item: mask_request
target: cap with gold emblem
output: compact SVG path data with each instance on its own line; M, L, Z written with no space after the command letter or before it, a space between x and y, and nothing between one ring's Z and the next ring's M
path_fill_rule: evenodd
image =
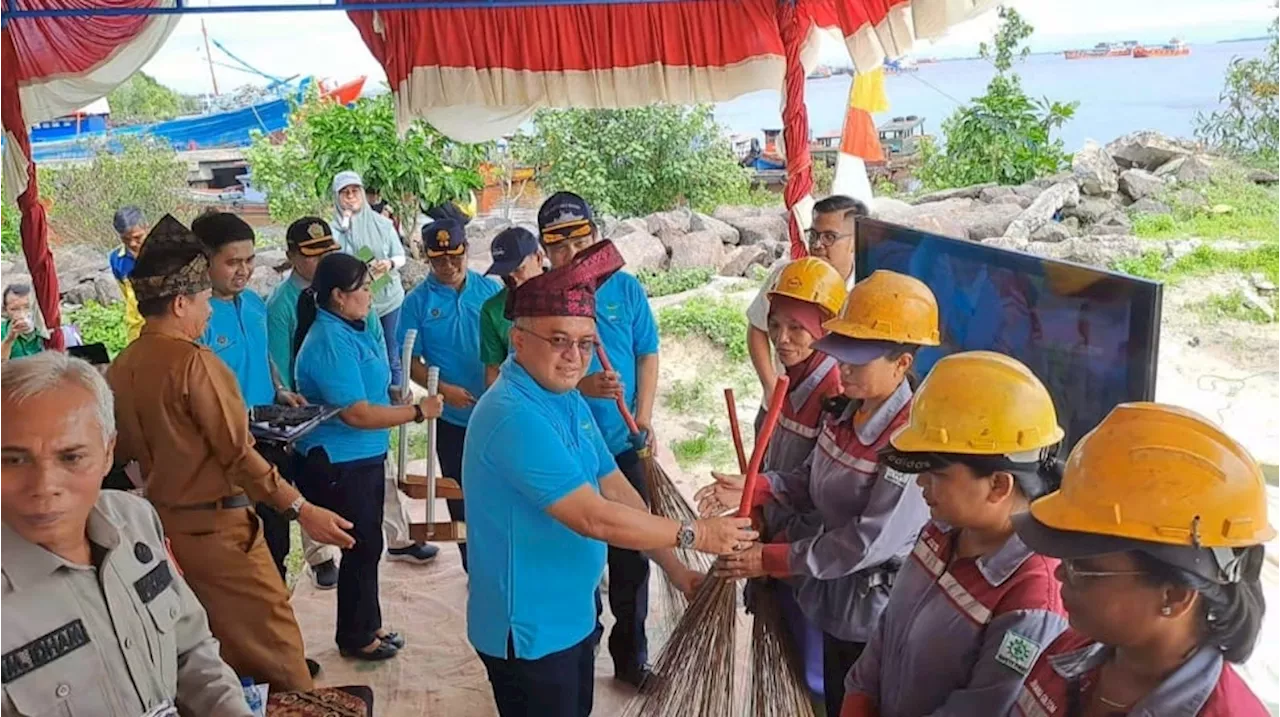
M307 216L294 221L288 228L286 235L286 242L288 251L296 253L304 257L318 257L340 249L339 245L333 237L330 225L323 219L317 217Z
M429 223L422 228L421 235L424 249L428 258L436 258L446 256L459 256L465 253L467 245L467 237L464 229L460 223L452 219L444 219Z

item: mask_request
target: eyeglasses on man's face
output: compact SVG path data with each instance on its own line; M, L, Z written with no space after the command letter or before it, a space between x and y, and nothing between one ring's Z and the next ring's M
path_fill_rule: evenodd
M572 339L566 336L558 335L546 337L524 327L515 327L520 331L540 339L551 347L556 353L567 353L572 349L582 356L588 357L594 353L597 345L597 340L593 338L581 339Z
M840 233L832 231L819 231L811 228L807 233L808 243L812 246L816 247L820 246L824 247L828 247L843 239L854 236L854 232Z

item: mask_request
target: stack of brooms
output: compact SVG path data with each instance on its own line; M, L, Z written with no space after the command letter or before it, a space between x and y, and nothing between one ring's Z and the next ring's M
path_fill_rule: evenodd
M737 584L712 575L704 581L654 666L654 676L644 683L625 713L630 717L665 717L669 715L713 717L739 713L733 710L735 687L736 635L738 595ZM763 599L773 604L757 606L752 644L752 685L744 690L750 702L745 714L761 717L789 717L813 714L807 691L788 641L775 598ZM737 516L750 517L752 498L766 448L779 419L789 379L782 375L775 386L762 430L754 445L749 463L745 468L744 488ZM730 404L730 426L737 423L731 392L725 392ZM742 455L740 434L735 430L735 443Z

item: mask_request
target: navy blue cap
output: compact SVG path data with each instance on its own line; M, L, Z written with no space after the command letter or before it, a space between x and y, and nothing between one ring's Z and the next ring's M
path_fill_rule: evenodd
M528 230L521 227L512 227L504 230L495 237L491 245L491 254L494 262L484 274L506 277L518 268L525 259L537 253L539 249L538 239Z
M554 194L545 201L539 209L538 220L542 241L547 244L552 244L565 239L572 239L590 235L594 231L592 210L584 198L570 192L561 191Z
M464 253L467 245L467 237L464 229L460 223L451 219L445 219L432 222L424 226L421 231L421 235L425 251L428 258L433 258L447 255L456 256Z
M841 363L856 365L864 365L888 354L900 345L896 343L888 341L857 339L833 333L830 333L813 344L814 349L834 358Z

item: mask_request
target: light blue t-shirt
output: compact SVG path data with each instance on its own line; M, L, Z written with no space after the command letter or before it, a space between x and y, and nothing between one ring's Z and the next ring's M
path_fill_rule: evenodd
M235 374L246 405L250 407L275 403L275 385L271 375L268 352L266 303L254 292L246 289L232 299L211 298L212 315L199 342L211 349Z
M306 284L292 272L287 279L275 287L267 301L267 328L269 355L277 370L282 384L291 391L295 390L295 378L294 373L296 356L293 351L293 341L297 326L297 303ZM384 340L382 326L375 313L371 310L372 322L367 325L381 343Z
M642 285L633 275L618 271L596 291L597 333L613 368L618 374L623 385L626 402L633 415L636 411L637 381L636 364L639 357L656 354L659 347L658 329ZM615 456L632 448L630 433L614 399L587 398L588 403L610 449ZM593 357L589 374L603 370L598 358Z
M297 389L310 403L346 407L362 401L377 405L390 405L388 392L391 376L384 343L370 326L378 321L364 321L364 330L358 330L347 321L321 308L299 349L295 366ZM332 463L340 463L383 456L388 450L389 429L360 429L349 426L336 415L296 441L297 448L304 453L319 445L325 449Z
M502 286L477 272L468 270L460 292L442 284L431 274L406 296L401 308L396 346L403 345L405 333L410 327L419 330L412 355L423 357L428 366L439 366L441 381L466 388L477 400L485 390L484 366L480 357L480 310L487 299L501 291ZM473 408L459 409L445 405L441 420L456 426L466 427Z
M469 572L468 637L477 651L495 657L506 657L509 634L517 659L536 659L572 646L586 638L596 627L595 594L606 564L607 544L578 534L546 513L547 508L585 484L598 491L600 481L617 467L581 394L576 391L556 395L544 389L510 356L501 367L499 377L476 405L464 444L462 472L468 511Z

